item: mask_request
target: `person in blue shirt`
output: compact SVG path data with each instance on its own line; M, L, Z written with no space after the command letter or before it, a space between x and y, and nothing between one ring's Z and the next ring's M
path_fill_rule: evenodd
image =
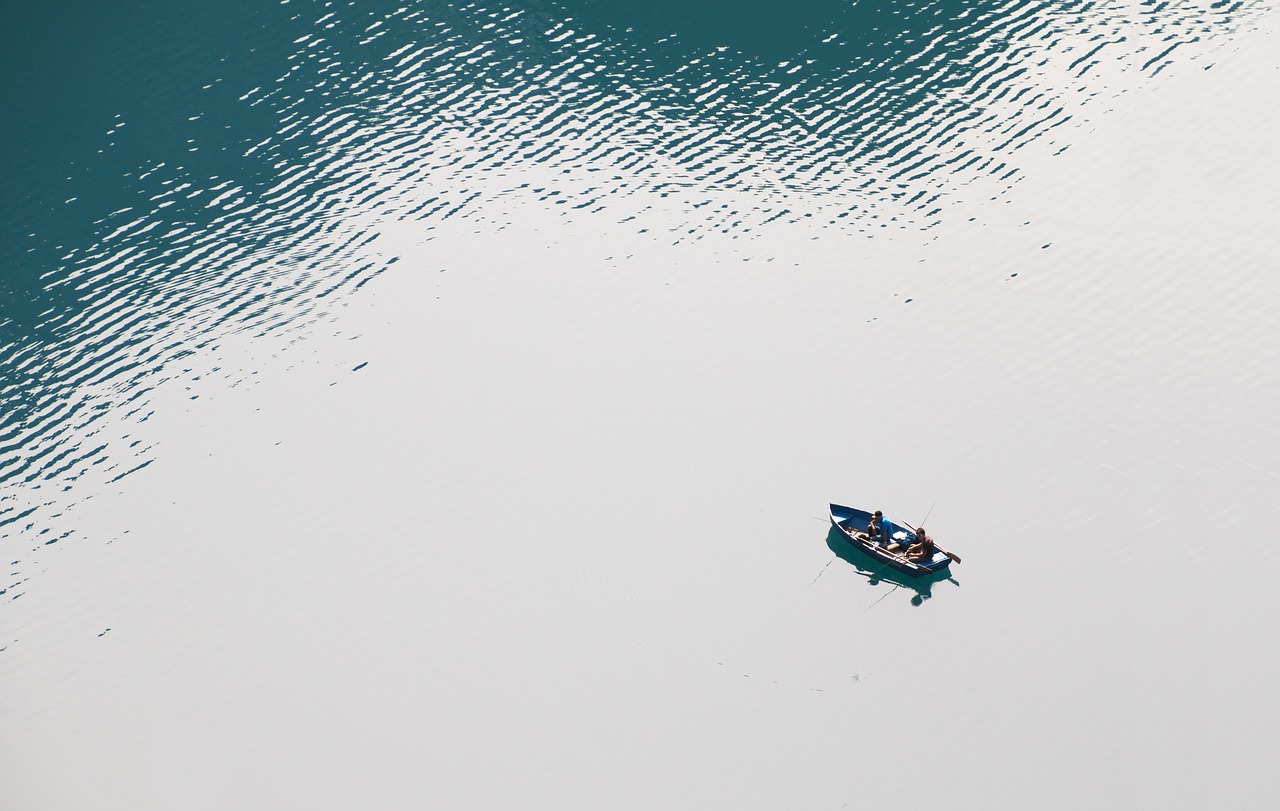
M887 534L882 524L883 520L882 511L878 510L874 512L868 525L864 532L870 542L877 545L883 545L887 540Z

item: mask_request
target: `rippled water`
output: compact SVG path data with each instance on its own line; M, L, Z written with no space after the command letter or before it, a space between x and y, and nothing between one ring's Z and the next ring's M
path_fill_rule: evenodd
M0 266L0 542L12 565L0 591L0 647L37 709L0 705L30 735L75 733L81 765L130 705L166 730L163 710L273 719L290 776L332 753L309 748L326 723L393 765L360 762L418 799L431 794L406 776L423 746L451 765L428 770L448 804L514 803L500 786L466 787L492 756L546 800L559 778L577 780L586 805L826 804L851 798L841 747L883 768L879 734L901 749L918 743L899 724L931 726L931 712L888 713L892 684L926 690L933 668L958 673L938 742L972 771L950 799L970 808L986 795L1011 808L1017 783L994 789L1000 756L1076 803L1177 798L1144 752L1193 728L1234 729L1202 708L1175 721L1162 708L1188 691L1115 682L1116 667L1145 683L1175 662L1197 691L1233 680L1162 647L1193 619L1183 603L1204 539L1168 528L1166 505L1215 502L1211 523L1252 537L1275 486L1276 427L1267 407L1276 348L1264 279L1272 198L1240 176L1200 175L1185 149L1160 143L1151 104L1171 82L1208 101L1218 64L1275 16L1264 3L713 2L283 3L4 6L0 11ZM940 494L954 533L977 549L976 585L857 592L856 636L844 617L853 573L809 514L862 493L922 513ZM1019 542L1051 510L1057 550L1078 534L1112 538L1104 553L1130 565L1142 543L1112 529L1125 515L1169 529L1179 555L1155 613L1073 551L1042 593L1025 579L1038 554ZM321 721L283 686L321 670L348 704L382 678L419 726L407 732L384 705L365 718ZM112 693L135 659L169 649L172 683L226 691L201 711L181 698ZM207 777L195 764L239 735L229 726L183 755L158 753L142 731L104 772L150 757L183 780ZM1265 126L1206 118L1196 108L1172 124L1219 145L1242 136L1240 152L1270 166ZM109 696L75 721L38 719L72 690L59 674L86 660ZM931 610L947 588L973 596L925 631L910 612L868 627L869 612ZM1093 789L1020 757L1051 752L1058 738L1075 768L1097 775ZM318 778L288 778L320 805L366 798ZM141 627L105 665L62 635L111 641ZM1062 609L1086 576L1104 584L1097 608ZM1013 495L1007 532L983 533L1002 490ZM757 523L740 544L715 540L745 509ZM256 656L267 661L272 704L248 688ZM928 654L902 652L893 640L937 628ZM1097 692L1099 713L1070 716L1074 689ZM428 703L408 676L431 683L465 711ZM1189 784L1186 802L1224 790L1215 772ZM237 761L236 786L284 787ZM347 670L324 655L336 638L355 647ZM221 652L222 679L202 674L203 647ZM1040 658L1020 665L1001 646L1011 637ZM1115 115L1135 125L1145 149L1116 135ZM726 748L718 757L669 743L672 737ZM1266 607L1257 593L1230 597L1231 611ZM1227 793L1246 805L1261 794L1248 780ZM892 471L879 462L899 453L921 461ZM636 695L639 709L616 703L608 684ZM740 686L754 676L780 686L770 694ZM283 637L297 639L297 659L279 659ZM491 535L493 501L510 501ZM105 610L122 590L138 604ZM1039 701L1016 676L1046 687Z
M10 10L6 95L17 112L6 131L5 262L11 280L4 313L6 482L60 486L86 475L110 481L148 458L97 426L105 411L141 420L154 384L204 366L226 334L298 328L324 317L339 299L402 257L384 247L389 230L429 237L439 222L461 216L485 233L508 226L513 198L664 232L675 243L716 232L746 237L766 225L812 219L843 231L928 227L1017 182L1020 150L1040 140L1044 149L1066 150L1078 124L1178 60L1205 61L1212 46L1252 19L1248 4L1150 3L841 3L667 6L581 2L501 6L453 3L338 7L298 3L230 9L149 8L146 25L132 27L94 10L68 29L55 29L54 10ZM21 522L29 509L10 496L5 522Z

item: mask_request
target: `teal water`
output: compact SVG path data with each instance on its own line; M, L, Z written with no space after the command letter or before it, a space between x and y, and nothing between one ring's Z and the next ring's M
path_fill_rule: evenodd
M145 454L106 454L104 438L89 439L98 412L123 408L140 419L153 383L182 374L188 355L214 356L222 335L306 327L348 293L402 257L380 249L379 235L402 222L427 239L439 221L461 216L490 231L508 225L507 200L535 200L552 210L583 211L687 240L712 232L748 237L767 224L814 220L842 233L929 229L970 202L999 195L1019 179L1020 149L1067 150L1078 125L1181 59L1208 68L1212 51L1258 13L1248 4L812 3L799 10L774 4L632 5L584 2L503 7L478 4L319 6L303 3L207 8L165 5L5 8L3 256L7 282L4 307L6 479L29 487L93 475L114 477L145 462ZM675 215L657 222L645 215L655 194ZM96 386L112 389L111 397L76 395ZM27 513L11 502L4 521Z
M958 765L921 797L963 807L1183 807L1262 807L1275 786L1262 762L1276 713L1249 707L1276 665L1251 645L1274 606L1259 565L1224 573L1203 527L1221 528L1254 562L1275 560L1261 542L1277 479L1271 260L1273 127L1240 111L1264 108L1265 69L1240 61L1275 18L1265 3L711 2L285 3L4 4L0 9L0 544L11 565L0 591L0 662L6 684L0 781L17 807L170 807L194 785L219 785L195 807L384 806L853 807L902 797L883 776L919 745ZM938 499L931 523L965 559L952 580L919 587L859 570L814 521L829 499L920 516Z

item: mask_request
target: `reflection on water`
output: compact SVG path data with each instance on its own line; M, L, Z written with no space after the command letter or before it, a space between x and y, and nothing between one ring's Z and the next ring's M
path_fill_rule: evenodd
M4 134L0 250L7 281L0 300L0 475L5 483L0 525L50 543L64 536L45 523L56 499L31 493L100 486L148 464L150 449L132 430L152 413L154 389L170 380L234 385L254 370L220 367L220 350L230 336L316 330L345 296L402 258L382 238L394 229L426 241L442 221L461 217L482 233L508 226L512 201L542 206L585 228L597 216L680 242L712 232L748 236L770 223L817 222L844 231L929 227L960 202L1001 193L1018 177L1018 150L1036 141L1058 151L1071 142L1067 124L1179 59L1194 59L1248 18L1253 6L1244 3L780 2L631 3L541 0L525 3L368 3L336 9L327 3L168 5L144 23L92 11L67 20L53 7L5 8L3 94L15 109Z
M839 531L832 527L826 537L827 547L840 559L852 565L858 573L866 578L869 585L878 586L885 583L892 584L892 589L879 599L887 598L894 590L905 589L912 594L910 600L913 605L919 606L933 597L933 589L936 584L948 582L956 586L960 585L950 571L937 572L920 578L914 578L890 568L863 552L847 540Z

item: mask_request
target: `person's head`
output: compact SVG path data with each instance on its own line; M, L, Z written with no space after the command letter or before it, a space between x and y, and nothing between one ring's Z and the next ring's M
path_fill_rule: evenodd
M882 513L880 510L876 510L873 514L873 518L877 520L879 520L883 518Z
M925 537L926 533L925 534L925 529L922 525L916 529L916 535L920 537Z

